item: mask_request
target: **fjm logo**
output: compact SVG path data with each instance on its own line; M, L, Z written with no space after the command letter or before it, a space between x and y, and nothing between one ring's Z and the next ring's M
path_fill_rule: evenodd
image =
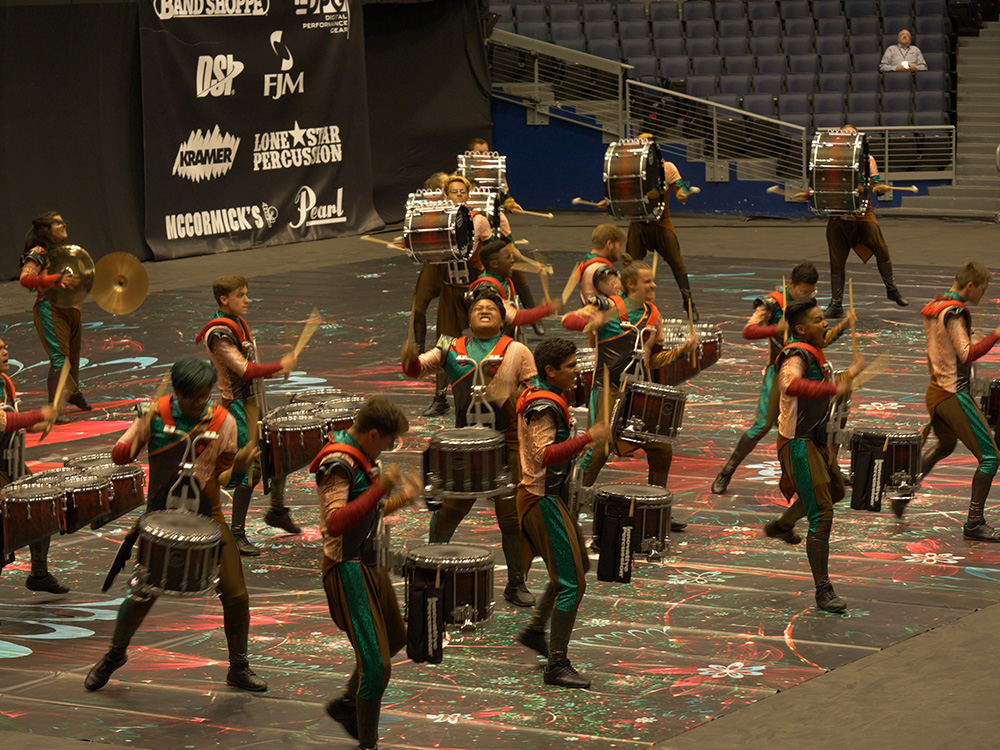
M305 226L314 226L346 222L348 218L344 215L343 204L343 188L338 188L336 202L329 204L319 205L315 191L310 186L302 186L294 199L299 212L299 219L294 223L289 222L289 227L295 229Z
M204 56L199 56L197 63L196 82L197 97L202 98L210 95L214 97L229 96L233 94L233 81L244 69L244 64L234 59L233 55Z
M222 135L217 124L214 129L203 134L201 130L193 131L187 140L180 145L173 167L172 174L197 182L226 174L232 167L239 144L240 139L229 134Z
M304 72L300 71L297 77L293 77L292 73L286 72L291 70L294 65L294 59L288 46L282 42L282 30L273 31L270 37L271 48L280 61L281 73L270 73L264 75L264 95L276 100L289 93L304 93Z

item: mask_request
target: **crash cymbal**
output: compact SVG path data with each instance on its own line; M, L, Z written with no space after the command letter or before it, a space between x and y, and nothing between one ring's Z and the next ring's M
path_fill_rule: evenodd
M69 308L81 303L94 285L94 262L85 249L76 245L60 245L46 252L43 274L62 274L78 279L79 283L74 288L65 288L59 284L45 290L44 296L53 306Z
M97 263L92 293L97 304L104 310L116 316L132 312L140 307L148 293L148 276L140 261L134 255L124 252L115 252L104 256Z

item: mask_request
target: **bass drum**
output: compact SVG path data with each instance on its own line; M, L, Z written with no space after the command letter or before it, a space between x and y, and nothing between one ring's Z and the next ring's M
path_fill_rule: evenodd
M834 130L816 133L810 149L810 206L814 213L826 216L856 216L865 214L869 206L871 181L867 139L864 134Z
M453 204L447 201L413 206L408 209L404 219L404 244L407 253L415 263L446 263L468 259L472 254L474 247L474 233L470 209L466 206Z
M667 198L663 162L658 146L651 139L625 139L610 144L606 151L604 162L604 189L607 208L612 217L623 220L658 221L663 217Z

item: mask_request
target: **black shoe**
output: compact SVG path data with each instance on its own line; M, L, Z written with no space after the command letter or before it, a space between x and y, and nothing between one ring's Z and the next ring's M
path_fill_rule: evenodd
M64 594L69 592L69 588L60 584L56 578L49 572L42 576L36 576L33 574L29 574L25 582L25 586L30 590L38 592L45 592L55 594Z
M357 716L357 705L343 697L342 697L337 699L329 701L325 707L327 714L334 720L340 724L349 735L355 739L359 739L358 723Z
M828 612L837 613L844 612L847 608L847 602L838 596L837 596L831 584L827 583L816 589L816 603L818 608Z
M887 291L887 299L895 302L897 306L904 307L908 306L910 304L908 299L902 296L898 289L894 288Z
M838 319L844 317L844 313L842 305L843 304L831 302L824 311L824 317L827 319Z
M251 692L263 692L267 690L267 682L259 676L250 668L248 663L231 664L231 662L226 680L227 685Z
M801 543L802 539L801 535L797 534L793 528L783 532L777 525L777 521L773 520L768 522L764 526L764 532L767 537L780 539L791 545L796 545Z
M534 333L539 336L545 336L545 328L542 321L536 321L532 326Z
M93 408L86 399L82 392L78 391L67 399L67 402L76 406L79 410L84 412L93 410Z
M712 484L711 489L712 494L720 495L725 493L732 478L731 474L725 474L724 472L720 472Z
M523 579L508 582L503 592L504 599L518 607L532 607L535 603L535 597L527 588Z
M910 500L908 497L902 497L893 495L890 499L891 508L896 517L901 519L902 518Z
M544 670L544 681L546 684L572 688L588 689L591 685L591 680L579 674L572 666L568 659L564 658L553 664L549 664Z
M440 416L445 414L449 411L450 406L445 396L435 396L427 408L422 412L422 416L429 417Z
M546 637L544 632L528 627L520 631L517 638L519 643L528 648L536 652L543 657L548 657L549 653Z
M681 532L685 531L688 525L687 523L676 521L670 521L670 532Z
M282 529L290 534L301 534L301 529L292 519L288 510L284 509L283 511L268 510L264 518L266 524L273 527Z
M245 531L241 530L232 530L232 532L241 556L255 557L262 555L262 550L252 544L246 537Z
M95 691L105 686L114 672L125 664L128 659L126 653L122 652L120 659L114 655L113 650L109 650L92 668L85 679L84 685L87 690L91 691Z
M993 542L1000 542L1000 531L991 527L985 521L981 521L976 524L971 526L967 523L963 526L963 533L964 539Z
M58 414L54 420L54 424L59 425L63 425L71 423L71 420L66 416L62 414Z

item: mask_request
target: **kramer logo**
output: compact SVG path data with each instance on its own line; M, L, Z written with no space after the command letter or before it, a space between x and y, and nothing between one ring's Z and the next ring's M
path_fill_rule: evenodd
M294 66L294 59L290 49L282 41L282 30L273 31L270 37L270 42L273 52L280 60L281 73L269 73L264 75L264 97L270 96L275 101L287 93L304 93L304 72L299 72L298 76L293 79L293 74L287 72Z
M152 0L155 14L162 20L168 20L174 18L207 17L235 17L264 16L268 14L270 0Z
M310 186L302 186L294 199L299 211L299 217L296 223L289 223L289 227L295 229L305 226L312 226L346 222L348 218L343 215L343 188L338 188L336 202L331 204L319 205L315 191Z
M214 178L225 174L231 169L241 140L229 134L222 135L217 124L215 129L203 135L201 130L193 131L187 140L180 145L173 167L172 174L197 182Z
M244 69L244 64L234 59L233 54L214 56L199 56L197 63L196 84L197 97L202 98L210 95L214 97L229 96L233 94L233 81Z

